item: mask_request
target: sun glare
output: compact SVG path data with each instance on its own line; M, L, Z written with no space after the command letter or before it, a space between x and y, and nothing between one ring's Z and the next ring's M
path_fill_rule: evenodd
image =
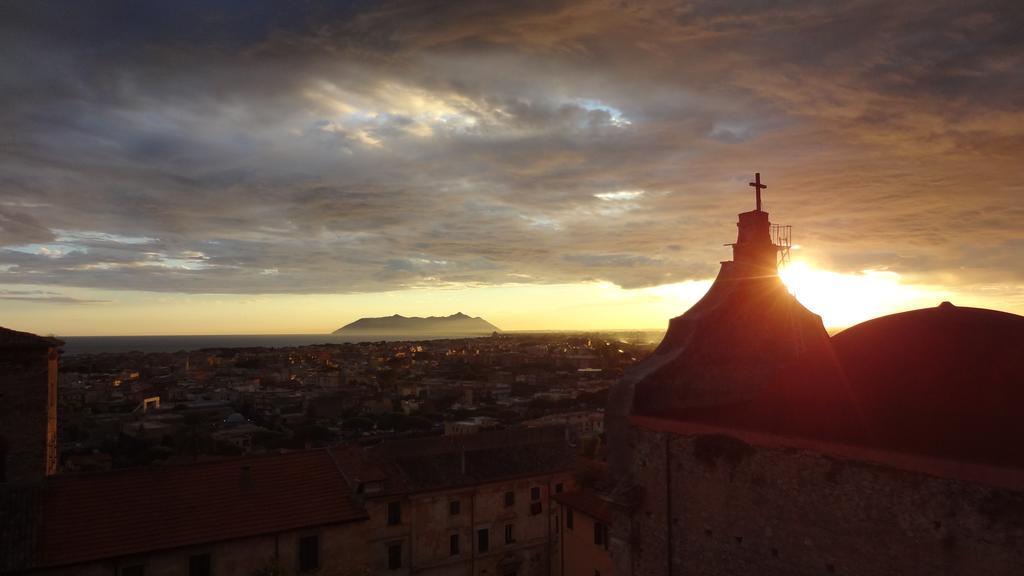
M805 261L795 261L780 269L780 276L788 288L802 304L822 317L825 325L830 328L843 328L879 316L917 307L934 306L949 296L942 291L931 287L906 284L901 281L901 276L895 272L879 270L865 270L854 274L834 272L817 268Z

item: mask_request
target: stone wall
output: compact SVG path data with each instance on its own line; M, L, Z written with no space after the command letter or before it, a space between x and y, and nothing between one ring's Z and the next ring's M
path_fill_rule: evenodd
M46 348L6 348L0 351L0 435L0 443L6 445L6 480L11 483L34 482L42 480L47 473L49 388L51 379L50 370L55 370L52 379L56 378L56 362L49 359L50 351ZM55 446L55 416L54 412L53 429L49 437Z
M559 535L564 557L563 562L553 574L564 576L612 576L615 572L610 554L604 546L595 542L595 524L600 521L577 509L573 509L573 526L569 528L566 516L568 507L564 505L561 508L561 523Z
M555 535L557 508L553 509L550 497L555 485L561 483L566 490L573 489L574 479L570 473L559 473L414 494L368 501L366 507L370 517L364 533L376 570L396 574L413 572L439 576L498 576L513 572L518 576L545 576L559 561L558 541ZM387 571L387 545L395 542L403 542L403 567L401 571ZM402 502L402 523L397 526L386 526L387 503L391 501ZM489 546L487 551L477 550L477 529L489 529ZM450 546L450 536L459 534L459 554L452 556ZM505 542L505 525L513 525L513 542ZM514 492L514 505L505 507L505 492ZM449 506L452 501L459 501L459 514L451 514ZM539 490L539 500L533 501L530 494L535 487ZM537 502L541 510L535 514L531 509Z
M878 464L833 457L811 450L751 444L727 434L680 434L633 428L632 435L636 507L618 509L612 544L622 574L664 575L671 574L852 574L875 575L912 574L1020 574L1024 563L1024 492L939 477Z
M402 495L383 498L366 500L364 507L369 517L360 536L369 556L372 573L387 573L401 576L410 573L410 537L413 525L413 517L409 499ZM388 552L391 545L401 545L402 551L401 569L396 570L388 570ZM400 506L400 523L389 526L387 515L389 502L398 502Z

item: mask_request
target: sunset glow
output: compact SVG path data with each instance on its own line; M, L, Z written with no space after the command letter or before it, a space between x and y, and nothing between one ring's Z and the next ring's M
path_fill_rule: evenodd
M854 274L834 272L817 268L804 261L797 260L780 268L780 277L797 299L808 308L821 316L826 326L830 328L843 328L882 315L915 308L934 306L951 295L948 291L930 287L904 284L899 273L876 270L865 270Z

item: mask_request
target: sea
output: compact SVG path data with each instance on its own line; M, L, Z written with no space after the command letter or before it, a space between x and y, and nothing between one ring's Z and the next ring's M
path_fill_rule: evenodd
M173 352L195 350L207 348L234 348L257 347L277 348L314 345L390 341L421 341L443 339L479 338L480 334L470 335L449 334L433 336L415 335L393 335L291 334L275 334L249 335L159 335L135 336L55 336L65 342L63 349L64 355L137 352ZM601 334L612 334L627 342L648 344L659 341L664 331L606 331ZM583 332L563 331L536 332L532 331L514 331L501 333L507 335L552 334L579 334Z

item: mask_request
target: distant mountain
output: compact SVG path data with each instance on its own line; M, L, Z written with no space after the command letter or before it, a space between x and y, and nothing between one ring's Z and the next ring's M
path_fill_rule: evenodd
M360 335L378 335L423 336L456 335L462 336L473 335L488 335L494 332L500 332L499 328L479 317L471 317L460 312L446 317L405 317L397 314L389 317L369 318L361 318L336 330L333 334Z

